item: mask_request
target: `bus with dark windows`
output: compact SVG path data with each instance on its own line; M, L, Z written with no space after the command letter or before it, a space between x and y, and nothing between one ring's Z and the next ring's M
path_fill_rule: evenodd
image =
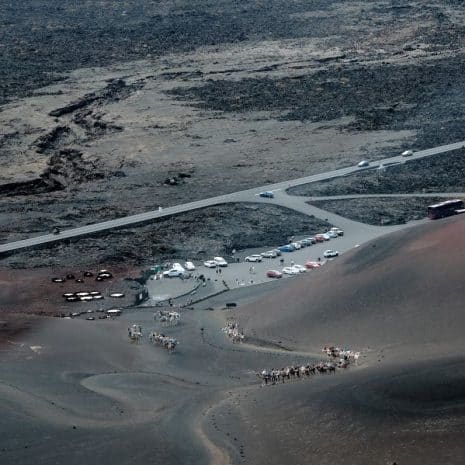
M428 206L427 210L428 212L428 217L431 219L437 219L454 215L461 212L464 208L464 201L459 199L455 199L451 200L444 201L433 205Z

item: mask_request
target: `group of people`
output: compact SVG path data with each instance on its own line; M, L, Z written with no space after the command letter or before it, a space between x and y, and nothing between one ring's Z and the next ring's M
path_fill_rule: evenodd
M167 336L162 333L159 333L152 331L149 336L149 340L153 343L162 347L168 350L168 352L172 353L175 349L178 344L178 341L174 338Z
M235 322L229 322L222 330L231 340L234 343L242 342L245 338L245 336L242 330L240 330L238 324Z
M345 369L352 363L357 362L361 352L356 352L346 349L341 349L332 347L324 347L323 350L333 360L327 361L322 361L312 364L298 365L294 365L279 369L265 369L256 374L262 382L262 387L269 384L274 385L278 383L285 383L286 380L306 378L316 374L334 374L337 369Z

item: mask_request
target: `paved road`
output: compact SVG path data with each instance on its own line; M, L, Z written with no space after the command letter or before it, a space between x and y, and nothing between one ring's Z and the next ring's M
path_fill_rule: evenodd
M65 230L58 235L49 234L0 245L0 253L9 252L23 248L32 247L65 239L77 237L103 231L132 225L156 219L227 202L252 202L257 200L258 193L265 190L278 191L299 185L337 177L347 175L360 170L356 165L345 168L273 184L263 186L188 203L167 208L161 211L157 210L76 228ZM465 147L465 141L454 143L416 152L412 157L404 158L399 155L374 162L371 167L396 163L401 163L433 155L444 153ZM301 205L296 200L296 209L300 211ZM328 218L329 213L324 212L323 217ZM290 201L285 201L290 205L294 204ZM323 210L319 210L320 216Z
M413 198L418 197L429 198L433 197L454 198L465 198L465 192L450 192L452 193L445 192L440 193L427 193L405 194L358 194L342 195L324 196L320 196L306 197L305 199L308 201L331 200L343 200L371 198Z

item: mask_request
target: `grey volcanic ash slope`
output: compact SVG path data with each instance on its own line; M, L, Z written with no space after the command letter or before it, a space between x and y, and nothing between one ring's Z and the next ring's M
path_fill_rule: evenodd
M248 335L316 352L325 344L334 343L362 350L360 368L352 367L343 373L265 388L241 400L241 420L230 433L253 438L253 443L264 446L245 448L249 462L254 464L311 463L322 465L384 465L389 464L434 465L439 463L464 464L463 438L465 383L465 360L463 355L465 239L465 217L461 216L428 224L385 237L349 253L317 272L309 273L260 301L240 309L235 313ZM228 412L225 408L216 412L217 417Z
M346 344L356 347L384 347L390 345L400 345L444 343L451 345L461 344L465 319L463 308L465 293L463 280L465 265L465 216L460 216L399 232L367 244L328 264L322 269L303 276L286 288L279 290L279 296L272 294L258 304L239 310L239 316L247 330L264 339L287 341L291 345L305 348L318 349L327 342Z

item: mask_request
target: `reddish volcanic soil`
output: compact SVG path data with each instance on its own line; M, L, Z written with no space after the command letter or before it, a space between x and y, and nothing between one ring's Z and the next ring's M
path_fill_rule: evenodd
M0 311L0 344L4 341L18 335L41 321L37 316L58 316L81 311L130 305L134 302L134 295L139 286L137 282L124 280L128 277L134 278L138 276L138 269L120 267L111 269L114 278L107 281L97 282L94 277L90 278L84 278L84 283L78 283L72 279L62 283L52 283L52 277L64 277L69 273L73 273L76 278L83 278L83 272L79 270L52 268L39 268L28 270L0 269L0 300L2 304ZM90 291L101 291L106 299L89 303L78 302L74 303L66 302L62 294L68 292ZM126 295L124 299L112 299L107 297L110 292L124 292ZM94 272L98 270L90 270Z

